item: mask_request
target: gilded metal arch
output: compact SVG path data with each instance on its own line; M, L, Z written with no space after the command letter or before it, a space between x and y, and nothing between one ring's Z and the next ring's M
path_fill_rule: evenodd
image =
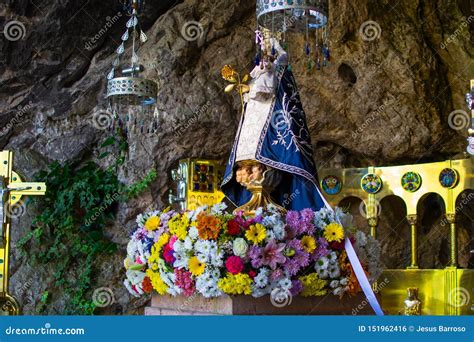
M437 192L433 192L429 191L431 192L425 192L418 200L416 204L416 211L418 211L418 207L428 196L432 194L437 195L437 196L441 201L443 205L443 211L445 215L447 211L447 204L446 200L443 196L443 195Z
M459 192L454 200L454 202L456 206L457 209L458 207L458 201L462 199L459 198L465 193L469 193L468 198L468 202L472 200L474 200L474 189L464 189L463 191ZM464 200L463 198L462 200Z

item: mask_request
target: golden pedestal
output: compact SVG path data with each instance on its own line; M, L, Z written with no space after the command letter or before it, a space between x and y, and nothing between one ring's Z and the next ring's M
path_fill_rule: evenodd
M264 208L271 204L275 208L276 208L282 213L286 213L286 209L273 202L271 199L269 190L270 186L266 184L265 174L269 171L266 166L255 160L246 160L237 162L238 168L236 172L236 179L242 186L246 187L248 191L252 193L252 197L248 202L241 206L236 208L232 213L236 214L243 211L245 215L253 216L258 208Z

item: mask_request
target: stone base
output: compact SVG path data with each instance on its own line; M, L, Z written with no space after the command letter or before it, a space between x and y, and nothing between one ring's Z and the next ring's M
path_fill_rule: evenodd
M224 296L216 298L207 299L199 295L188 297L181 296L173 297L169 295L163 296L153 294L151 306L145 309L145 315L375 315L363 294L362 293L352 297L346 296L341 300L332 294L320 297L303 297L299 296L292 298L291 304L280 307L274 306L270 300L270 296L265 296L258 298L254 298L250 296L239 295L235 296Z

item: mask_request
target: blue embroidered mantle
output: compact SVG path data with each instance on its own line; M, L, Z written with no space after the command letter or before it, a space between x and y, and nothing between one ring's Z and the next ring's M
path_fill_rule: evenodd
M282 171L283 179L277 189L271 197L279 204L290 210L300 210L306 208L318 210L324 206L325 202L317 186L316 173L316 168L313 158L311 141L305 115L293 75L287 66L278 66L277 70L278 84L273 102L260 137L255 157L256 160L268 166ZM237 206L247 203L251 197L251 193L235 181L235 162L237 147L243 122L242 116L239 127L226 169L223 182L221 187L225 195Z

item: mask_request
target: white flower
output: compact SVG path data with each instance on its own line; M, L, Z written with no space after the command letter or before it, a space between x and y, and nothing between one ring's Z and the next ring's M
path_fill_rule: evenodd
M223 211L227 208L227 205L223 202L219 202L221 203L214 204L211 208L211 213L215 215L221 215Z
M266 234L266 236L265 241L268 242L272 240L279 240L276 237L276 236L273 230L271 229L267 229Z
M336 262L337 260L337 256L336 252L332 251L327 257L330 263L331 262Z
M193 248L193 243L190 237L188 236L187 235L184 241L184 249L187 251L191 251Z
M221 267L223 266L223 262L224 252L221 248L221 250L210 250L212 251L210 257L210 264L215 267Z
M258 298L268 294L271 292L271 287L268 286L264 288L260 288L255 286L252 286L252 294L251 294L254 298Z
M194 245L195 253L196 251L196 256L203 262L207 262L208 257L211 253L211 241L207 240L198 240Z
M321 229L325 228L328 223L335 221L335 216L333 210L330 208L324 207L315 213L315 217L314 219L316 227L320 228Z
M332 280L329 284L331 288L335 288L339 286L340 282L337 280Z
M248 250L248 245L244 238L236 238L233 243L233 251L234 255L241 257L245 257Z
M173 264L173 267L180 269L183 268L188 269L189 259L189 258L186 254L178 253L175 252L174 254L175 260Z
M315 269L317 272L321 270L327 270L327 269L329 265L329 261L327 257L320 257L322 258L318 259L315 265Z
M319 278L322 279L323 279L327 278L329 274L327 269L320 269L315 271L317 272Z
M275 234L275 236L278 240L282 240L284 239L286 234L284 222L280 220L273 226L273 230Z
M137 286L141 286L142 283L146 275L144 272L136 270L127 270L126 275L127 279L129 280L131 284Z
M196 278L196 290L200 293L206 298L215 297L222 295L222 291L218 288L217 283L219 279L219 273L216 269L215 271L206 271L201 275Z
M199 235L197 227L193 226L189 229L188 234L188 236L193 240L199 239L198 238Z
M279 287L285 290L290 290L292 286L292 283L290 279L288 278L284 278L278 281L278 283Z
M348 279L346 278L342 278L340 281L340 285L345 286L348 284Z
M338 287L336 288L332 291L334 295L339 296L343 294L344 290L342 287Z
M331 264L329 268L328 267L329 277L335 279L333 278L338 278L340 275L340 270L338 265L336 264Z
M262 215L263 211L263 209L264 208L260 207L256 209L255 212L255 217L258 216Z
M131 280L125 279L123 283L126 288L131 295L138 298L144 292L136 286L135 285L135 289L131 287L133 286L132 285L130 281Z
M163 281L167 286L168 287L167 292L168 293L173 296L176 296L182 293L182 289L177 286L174 284L175 280L175 276L174 273L164 271L160 270L160 276Z
M262 224L268 229L267 234L271 231L273 231L272 236L273 237L278 240L283 240L285 237L285 224L282 220L280 215L279 214L275 214L270 216L265 216L262 221ZM267 241L271 240L267 236Z
M255 278L254 277L255 286L259 288L263 288L267 286L269 282L268 281L269 270L266 268L261 268L259 272Z
M180 240L176 240L174 244L173 245L173 250L178 253L184 253L185 251L184 243Z
M143 214L138 214L136 218L136 222L140 228L143 228L145 220L144 221Z

